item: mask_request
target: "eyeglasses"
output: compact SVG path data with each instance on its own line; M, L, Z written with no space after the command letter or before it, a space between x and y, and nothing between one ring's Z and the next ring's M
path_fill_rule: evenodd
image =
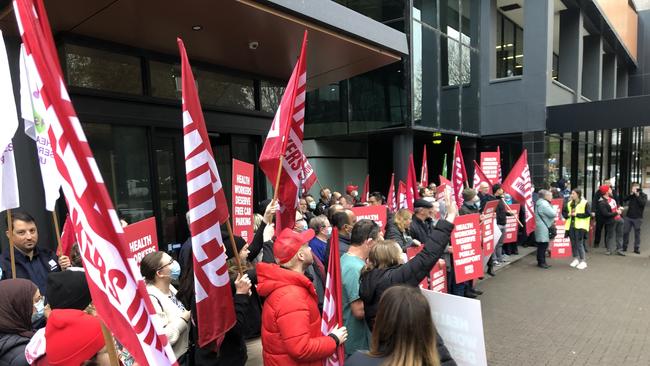
M172 265L174 261L174 259L171 259L169 263L163 265L156 269L156 271L159 271L168 266Z

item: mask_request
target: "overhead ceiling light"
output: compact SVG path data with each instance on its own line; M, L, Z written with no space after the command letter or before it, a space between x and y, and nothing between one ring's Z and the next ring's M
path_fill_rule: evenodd
M200 31L204 28L203 27L202 25L193 25L192 28L192 30L196 31Z

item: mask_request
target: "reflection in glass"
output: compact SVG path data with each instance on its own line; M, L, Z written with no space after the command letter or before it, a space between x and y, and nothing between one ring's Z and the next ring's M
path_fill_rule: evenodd
M198 81L199 96L202 104L235 108L240 109L255 110L254 93L254 83L252 79L247 79L215 72L198 69L195 72L195 77Z
M177 83L177 81L181 76L180 64L165 63L156 61L150 61L149 64L151 87L151 95L155 97L180 100L181 96L181 89Z
M134 94L142 94L142 83L140 58L76 45L66 44L64 48L65 52L66 73L67 81L70 86L80 87L115 92Z
M305 123L305 137L318 137L323 136L347 134L347 121L346 108L342 105L341 98L341 91L347 83L345 81L340 83L335 83L307 92Z
M261 110L265 112L274 114L279 106L281 99L285 89L285 85L283 85L276 83L272 83L268 81L261 81L260 86L260 92Z
M561 176L558 178L563 178L567 181L571 181L571 150L572 145L571 138L571 133L566 133L561 137L563 137L562 150L562 157Z
M154 156L157 169L157 181L160 207L162 234L161 244L175 243L184 240L178 236L179 228L183 223L179 220L184 220L185 216L184 212L180 212L178 201L176 162L175 146L173 137L166 137L156 136L154 142Z
M560 149L561 141L558 137L554 136L546 136L547 153L546 159L548 175L548 183L557 182L559 178L560 170Z

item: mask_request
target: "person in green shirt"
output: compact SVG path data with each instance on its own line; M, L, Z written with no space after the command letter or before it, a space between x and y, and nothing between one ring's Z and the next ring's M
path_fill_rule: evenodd
M364 318L364 311L363 302L359 296L359 282L361 270L364 266L369 253L374 241L380 239L380 233L379 226L371 220L363 219L355 223L351 233L350 246L347 252L342 255L340 262L341 267L343 316L344 324L348 331L348 338L345 345L345 352L346 358L358 350L368 350L370 341L371 334Z

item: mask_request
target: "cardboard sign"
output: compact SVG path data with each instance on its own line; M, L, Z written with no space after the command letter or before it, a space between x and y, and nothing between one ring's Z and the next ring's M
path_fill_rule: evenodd
M447 293L447 276L446 263L443 259L439 259L437 264L433 268L430 273L429 277L430 283L429 289L432 291L437 292Z
M554 208L556 212L556 216L555 221L563 220L562 211L564 204L564 200L561 198L557 199L552 199L551 202L552 207Z
M233 227L233 234L242 237L247 243L251 243L254 235L253 234L254 223L253 218L253 183L254 165L245 162L233 159L232 166L232 205Z
M155 217L149 218L124 227L124 238L129 247L131 256L139 267L141 261L147 254L158 251L157 231Z
M421 290L429 303L434 324L456 364L460 366L483 366L487 364L481 308L481 301L473 299L425 290Z
M355 215L358 221L362 219L369 219L374 221L380 226L382 231L384 231L386 226L387 220L387 206L382 205L380 206L367 206L353 207L350 209Z
M556 238L552 240L549 244L551 251L551 257L553 258L572 257L571 243L570 238L565 236L565 220L560 221L556 221L557 234Z
M406 255L408 260L410 260L414 257L420 252L421 252L423 248L423 244L419 246L411 246L407 248ZM419 286L424 289L429 289L429 284L428 279L426 276L421 282Z
M444 200L445 196L445 190L448 190L450 193L450 198L454 199L453 198L453 187L450 181L444 177L439 175L439 179L440 183L437 188L436 199L437 200Z
M511 211L513 212L513 216L507 216L505 236L503 242L504 243L510 243L517 242L518 228L518 224L517 219L519 216L520 204L511 204L507 206L509 206Z
M499 177L500 161L499 152L480 152L480 165L481 169L487 178L493 182L497 182Z
M481 231L482 237L483 255L488 258L493 252L498 239L495 239L495 230L499 230L496 226L496 208L499 201L493 200L485 203L481 217Z
M454 222L455 226L451 234L451 238L453 253L453 265L456 279L456 283L460 283L483 276L482 256L483 257L480 233L480 214L470 214L457 217Z

